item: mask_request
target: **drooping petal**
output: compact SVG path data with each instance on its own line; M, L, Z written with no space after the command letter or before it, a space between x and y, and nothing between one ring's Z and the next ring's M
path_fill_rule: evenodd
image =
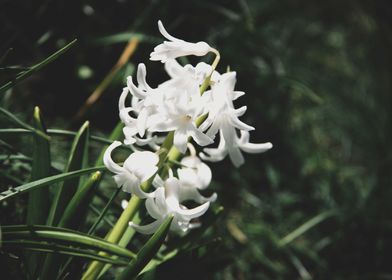
M129 222L129 226L133 228L140 233L145 234L153 234L159 227L162 223L164 221L160 220L158 220L146 225L137 225L132 222Z
M244 162L244 158L241 152L240 148L234 146L234 147L229 148L229 151L228 149L229 156L233 164L237 167L241 166Z
M120 146L123 144L119 141L114 141L106 150L104 154L103 160L104 164L111 172L115 173L119 173L123 172L124 169L113 161L111 157L111 154L113 150L119 146Z
M181 127L176 130L175 129L173 143L176 148L183 154L185 153L187 148L188 136L187 131L185 128Z
M208 209L210 205L210 202L205 202L205 203L197 207L190 209L178 209L178 213L184 217L188 218L189 219L193 219L202 216Z
M205 134L203 133L192 124L189 126L189 131L188 129L189 134L197 144L201 146L205 146L213 143L214 142L213 139L212 139Z
M139 99L145 99L147 95L146 94L142 89L140 89L133 83L132 76L128 76L130 77L127 77L127 85L131 93L131 94Z

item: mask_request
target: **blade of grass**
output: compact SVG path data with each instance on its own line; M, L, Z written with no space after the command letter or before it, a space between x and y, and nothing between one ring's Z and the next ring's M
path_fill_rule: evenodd
M68 180L79 176L97 171L101 171L107 168L104 166L96 166L98 167L93 167L74 171L55 175L24 184L14 188L9 189L0 193L0 202L4 201L10 198L32 191L33 190L60 182Z
M106 241L100 238L94 237L74 231L57 228L53 229L53 227L45 226L36 227L27 225L27 226L12 227L4 226L2 228L3 241L19 239L35 241L33 240L39 240L48 242L50 241L54 241L68 245L77 246L89 249L104 251L116 256L134 258L135 254L130 251L115 244Z
M38 136L35 133L33 139L34 144L33 155L33 160L30 181L33 181L50 176L51 168L50 142L46 139ZM30 192L29 195L27 209L27 224L45 224L47 219L47 214L49 210L49 192L45 189L37 189ZM40 255L34 254L27 254L27 266L31 275L36 275L37 268L40 261ZM45 127L43 123L39 107L35 107L33 115L33 124L36 129L45 133Z
M327 211L322 213L321 213L309 220L287 235L278 242L279 246L284 246L288 244L312 228L326 219L337 214L336 213L335 211Z
M31 181L33 181L50 176L51 167L50 144L48 140L41 137L35 135L34 138L33 161L31 175ZM45 224L47 218L47 214L49 209L49 191L42 189L38 189L29 193L29 197L27 209L27 224ZM40 109L35 106L33 120L35 128L45 133L45 127L42 121Z
M63 183L58 189L51 207L47 224L50 225L58 225L61 227L71 226L76 227L80 224L83 219L82 213L78 213L78 219L75 219L75 211L80 209L86 205L80 204L86 196L90 194L90 190L97 182L100 176L98 174L98 178L95 178L86 185L88 188L78 193L78 186L83 183L81 178L76 177ZM80 169L86 166L88 157L89 133L89 122L85 122L80 128L73 141L69 157L64 172ZM41 279L55 279L61 265L64 260L61 256L48 255L45 260L40 276ZM73 198L75 198L72 204L70 205ZM63 219L65 213L67 216ZM67 210L67 207L72 207Z
M4 115L10 120L14 123L32 132L33 132L47 140L50 140L50 137L48 136L40 130L37 129L24 122L17 117L15 115L8 111L3 108L0 107L0 113Z
M59 187L52 205L49 216L47 224L50 225L57 225L64 211L72 197L75 193L79 184L79 181L77 177L74 176L75 180L70 180L66 181L63 185ZM73 142L68 160L64 172L67 172L79 169L83 166L83 162L85 161L86 151L88 147L89 129L89 123L85 122L79 130L75 137Z
M73 46L74 46L77 40L75 39L65 46L48 57L41 62L33 66L28 70L20 73L12 80L6 83L0 87L0 94L3 93L14 86L19 82L25 79L41 69L42 68L48 64L52 62L67 51Z
M4 249L11 248L21 248L25 250L29 250L37 252L51 253L56 254L66 255L74 257L79 257L99 261L113 265L120 265L124 266L130 263L117 258L101 256L96 252L89 250L82 249L63 245L56 244L52 242L48 243L30 241L22 240L12 240L10 241L3 241L3 245Z
M153 235L146 243L141 249L136 256L136 258L132 260L130 264L126 267L119 277L115 279L122 280L133 279L137 277L137 276L143 269L154 257L159 250L165 239L169 231L171 223L173 219L173 216L169 216Z
M91 227L88 232L89 235L94 233L99 224L103 218L106 214L110 207L112 203L117 196L121 190L121 188L117 188L116 190L110 198L108 202L105 206L104 208L95 222Z
M73 136L77 135L77 132L67 130L55 129L47 129L46 133L52 136ZM34 133L30 130L21 128L6 128L4 129L0 129L0 134L29 134ZM110 144L114 141L109 139L111 139L112 138L107 139L102 137L91 135L90 136L90 140L101 143L106 144ZM129 146L123 145L118 148L123 148L128 150L132 150ZM120 126L121 126L120 133L122 128L122 123Z
M82 215L80 214L85 212L88 204L84 203L87 196L91 195L91 191L96 185L100 180L101 176L101 172L97 171L98 172L93 173L89 179L85 183L83 187L77 191L77 193L73 196L71 200L68 204L61 219L59 223L59 227L65 227L75 229L79 227L82 220L84 220Z

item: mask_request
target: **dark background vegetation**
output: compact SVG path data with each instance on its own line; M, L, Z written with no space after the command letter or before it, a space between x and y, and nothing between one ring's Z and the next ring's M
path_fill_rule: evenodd
M184 279L185 275L189 278L212 279L392 279L392 211L391 86L392 12L388 1L291 1L256 0L220 1L66 1L62 0L32 1L0 0L0 56L9 53L1 62L0 83L10 80L17 71L9 66L27 67L40 61L76 37L77 46L2 97L0 105L30 121L34 104L41 107L48 127L77 129L84 120L89 119L95 134L108 135L118 120L117 101L127 75L141 62L146 62L150 84L155 85L167 78L159 63L148 61L149 54L157 43L162 41L156 23L159 18L174 36L191 41L206 41L221 51L222 57L218 70L225 71L227 66L237 72L237 89L248 93L237 102L249 106L244 120L257 128L250 137L253 142L271 141L274 145L273 150L261 155L247 155L245 165L236 170L228 160L213 165L213 187L219 192L219 203L225 207L225 213L205 237L205 246L176 258L162 267L157 278ZM97 103L78 121L74 115L117 61L131 35L139 37L141 42L127 65L118 73ZM3 205L1 209L2 223L16 223L23 212L23 205L12 208ZM27 149L19 138L12 141L20 149ZM283 238L294 231L294 240ZM6 121L0 120L1 126L6 127Z

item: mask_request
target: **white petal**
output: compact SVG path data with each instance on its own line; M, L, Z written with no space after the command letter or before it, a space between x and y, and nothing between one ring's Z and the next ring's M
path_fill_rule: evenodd
M144 136L146 128L148 116L148 111L146 109L142 109L144 110L141 110L138 116L137 121L137 127L139 135L142 137Z
M179 128L175 131L174 136L173 143L176 148L183 154L186 152L188 139L187 130L184 128Z
M261 153L266 151L272 148L273 147L272 143L269 142L265 143L261 143L255 144L257 143L249 143L249 142L240 146L241 150L248 153Z
M131 76L127 77L127 85L132 95L140 99L145 99L147 95L146 94L143 90L140 89L134 84Z
M120 96L118 105L119 107L119 111L122 111L120 110L125 109L125 103L126 97L127 97L129 92L128 88L123 88L123 90Z
M159 160L159 158L157 154L147 151L138 151L130 155L124 163L124 167L128 170L133 173L143 182L150 178L158 169L156 166Z
M154 201L154 199L152 198L148 198L146 201L145 205L148 213L150 216L157 220L160 219L164 218L165 212L166 212L165 209L159 209Z
M129 223L129 226L133 228L140 233L145 234L153 234L159 227L162 224L163 220L158 220L146 225L137 225L132 222Z
M244 158L239 148L237 147L231 147L228 152L231 160L233 164L237 167L241 166L244 162Z
M205 202L205 203L197 207L190 209L180 209L177 211L179 214L185 218L190 219L196 218L202 216L208 209L210 205L210 202Z
M160 32L164 37L170 41L183 41L183 40L176 38L170 35L166 30L163 25L162 21L160 19L158 22L158 27Z
M120 141L114 141L106 150L104 154L103 160L104 164L111 172L116 173L121 173L124 171L123 167L122 167L117 164L112 160L111 155L112 151L117 147L122 145Z
M193 125L189 126L189 133L195 142L201 146L205 146L213 143L214 141L209 137L205 134L203 133L199 130L192 124Z
M146 68L145 64L141 63L138 65L137 76L138 86L142 88L142 89L147 91L151 90L151 87L147 84L146 79Z
M215 201L217 197L216 193L215 193L209 197L205 197L200 194L196 188L188 187L182 187L180 190L180 200L181 202L189 200L194 201L198 203L213 202Z

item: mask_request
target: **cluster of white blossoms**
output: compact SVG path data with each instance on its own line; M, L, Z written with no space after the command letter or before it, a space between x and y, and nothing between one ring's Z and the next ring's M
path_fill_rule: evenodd
M244 163L242 152L253 153L262 153L273 147L271 143L254 144L249 142L249 131L255 129L238 119L246 112L246 106L235 108L233 102L245 93L234 90L236 81L236 72L230 72L222 74L215 71L215 64L211 65L201 62L194 66L190 64L183 66L177 62L176 58L190 55L203 56L210 52L220 55L217 51L204 42L190 43L169 35L159 20L158 24L161 34L168 40L157 46L151 54L150 60L161 61L170 78L155 88L150 87L146 80L146 68L144 64L138 64L136 82L129 76L127 80L127 87L124 88L119 100L119 116L124 125L124 144L132 146L136 151L129 156L121 166L113 161L111 157L112 151L123 143L116 141L109 146L104 156L104 163L111 172L115 173L114 180L124 191L143 199L148 213L155 221L143 226L130 223L138 232L149 234L155 232L169 214L173 216L171 231L184 232L199 224L194 221L207 211L211 202L216 201L216 193L209 197L202 196L199 191L208 187L212 177L210 167L201 161L221 161L228 155L235 166L239 166ZM183 156L178 169L173 172L170 168L168 178L162 178L157 174L159 159L157 152L162 142L163 132L174 132L173 145ZM195 148L188 142L192 140L199 146L204 147L215 143L219 132L219 143L214 147L203 148L198 157ZM151 192L144 192L140 185L152 177L155 190ZM200 205L194 208L189 209L183 204L187 201L192 201ZM155 152L139 150L143 146L147 146ZM126 106L126 98L131 96L131 106ZM209 89L202 89L207 81Z

